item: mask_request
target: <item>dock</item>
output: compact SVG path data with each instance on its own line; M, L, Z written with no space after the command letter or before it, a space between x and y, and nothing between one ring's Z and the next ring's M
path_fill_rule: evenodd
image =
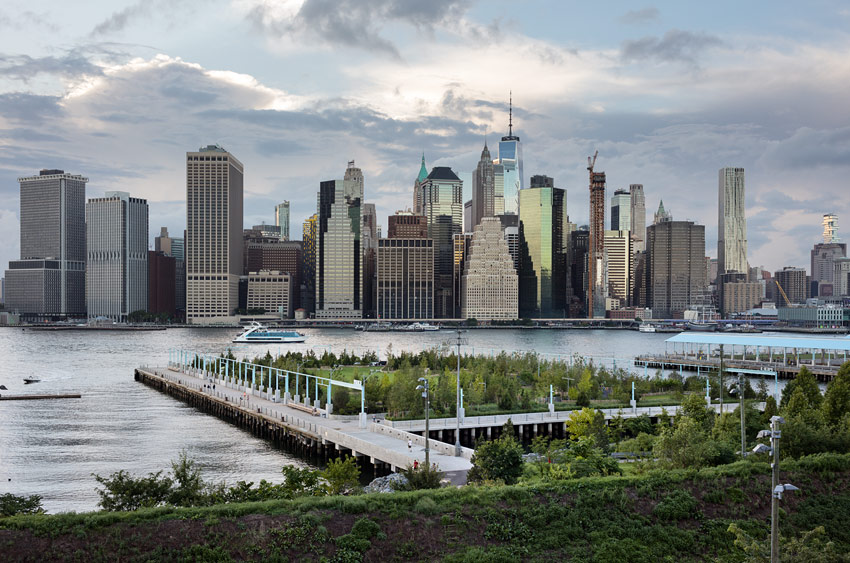
M39 395L0 395L0 401L10 401L33 400L64 399L80 399L82 394L41 394Z

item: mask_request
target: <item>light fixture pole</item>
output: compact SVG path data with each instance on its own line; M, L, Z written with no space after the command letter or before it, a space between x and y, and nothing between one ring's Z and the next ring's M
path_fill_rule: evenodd
M770 438L771 446L767 447L763 444L757 444L752 453L767 453L773 456L771 467L771 522L770 545L770 563L779 563L779 532L778 528L779 518L779 508L778 503L785 491L795 491L800 489L791 484L779 484L779 442L781 435L780 424L784 424L785 420L780 416L772 416L770 420L770 430L763 430L758 433L758 438Z
M425 377L417 379L422 383L415 388L422 391L422 396L425 400L425 467L430 470L429 429L429 411L430 409L429 384L427 379Z
M745 414L744 381L744 374L739 371L739 380L738 384L740 407L741 442L741 452L743 458L745 456L746 448Z
M460 346L466 343L462 336L461 337L462 331L458 326L456 336L457 358L456 397L456 417L455 450L455 455L460 457L462 453L462 447L460 441L460 421L461 413L460 378L460 369L461 365L460 354Z

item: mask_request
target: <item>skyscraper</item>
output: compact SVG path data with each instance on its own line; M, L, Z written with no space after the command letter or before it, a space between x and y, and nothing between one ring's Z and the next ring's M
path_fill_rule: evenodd
M350 161L343 180L321 181L318 201L316 295L316 318L363 318L363 254L361 232L363 188L363 173Z
M219 145L209 145L194 152L187 152L187 233L186 238L187 300L187 322L197 324L205 324L223 320L233 315L239 304L239 280L243 266L243 164Z
M34 176L17 178L20 184L20 239L21 259L10 261L6 276L6 309L31 319L46 319L64 317L82 317L86 314L85 293L86 228L85 223L85 189L88 178L78 175L67 174L62 170L45 170Z
M617 189L611 199L611 225L610 230L617 231L630 231L632 227L631 212L631 193L627 190Z
M318 214L315 213L303 222L302 231L302 276L301 307L305 310L305 314L315 313L317 256L317 236Z
M785 307L789 302L792 304L800 304L805 303L810 294L810 285L806 270L801 268L786 266L781 270L774 272L775 283L783 290L775 293L775 301L778 306ZM788 302L784 298L787 297Z
M744 169L740 168L727 167L719 169L718 206L718 274L729 272L748 273L747 250L747 237L745 212Z
M393 215L388 217L388 238L427 238L427 234L428 230L426 218L422 215L416 215L409 211L398 211Z
M377 316L381 319L393 319L424 320L433 318L434 286L434 254L433 241L428 238L388 238L378 240L377 263Z
M472 182L472 219L470 224L464 226L464 232L472 232L474 227L478 225L484 216L495 216L495 181L493 169L493 164L486 140L476 169L473 173Z
M823 242L825 243L840 242L837 232L838 226L838 216L835 214L829 213L831 214L824 214L823 217L822 224L824 228L823 233Z
M509 112L509 133L501 138L497 160L493 162L502 166L502 193L504 200L504 213L518 214L518 195L523 186L524 173L523 168L522 148L519 137L514 135L512 129L512 97Z
M286 241L290 240L290 201L283 201L283 202L275 206L275 224L280 230L280 239Z
M632 247L634 253L643 252L645 249L646 225L646 214L644 190L642 184L631 184L629 190L630 193L631 211L630 215L631 221L630 231L633 242Z
M606 176L604 172L598 172L594 171L596 156L592 160L588 158L588 170L590 174L590 222L589 229L587 311L589 318L605 318L605 302L607 286L606 274L607 270L604 248L605 204Z
M453 235L462 233L462 182L450 167L435 167L420 186L420 205L428 225L428 237L434 240L435 266L434 278L435 282L435 316L446 318L454 317L454 300L452 286L454 250L453 245Z
M424 182L428 175L423 151L421 161L420 170L414 182L413 205L413 213L419 215L423 214L421 198L420 194L421 188L421 184Z
M669 213L662 206L656 216L658 220L647 229L646 271L647 285L646 292L647 306L652 308L654 318L664 319L669 318L697 303L706 285L705 250L705 227L689 221L673 221Z
M186 274L185 251L185 241L183 237L170 237L166 227L161 227L160 236L155 237L155 252L161 252L175 259L174 269L175 273L174 290L174 303L175 311L179 317L185 316L186 304ZM151 292L149 287L149 296Z
M818 282L818 296L836 295L834 286L835 278L835 268L834 263L839 259L847 256L847 244L840 241L838 235L837 214L825 214L823 218L823 243L815 244L811 252L811 280Z
M605 230L605 247L607 256L608 270L609 296L620 301L620 307L631 305L631 281L633 273L633 255L630 232L626 230Z
M86 207L87 241L86 296L89 319L104 317L116 322L126 322L130 313L148 310L148 206L146 200L132 197L126 192L107 192L103 198L91 198Z
M485 217L475 229L470 244L462 278L462 287L461 318L474 318L480 320L512 320L518 318L518 283L517 274L505 240L503 236L500 220L495 217Z
M568 220L566 210L566 190L553 187L552 179L544 176L534 176L535 181L531 187L519 192L519 244L520 248L519 289L519 304L520 314L522 318L564 317L566 313L566 267L567 250L564 246L563 231Z

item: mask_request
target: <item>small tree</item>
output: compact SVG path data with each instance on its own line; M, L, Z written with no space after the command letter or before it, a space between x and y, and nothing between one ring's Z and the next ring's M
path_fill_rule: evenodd
M512 423L509 419L503 427L502 435L496 440L481 442L477 444L471 461L473 465L467 476L468 481L472 482L495 481L501 481L507 484L515 484L523 472L523 448L517 441L515 437Z
M399 485L393 482L393 487L399 490L437 489L442 486L441 482L444 474L433 463L431 467L427 467L423 464L415 468L411 464L400 472L406 477L407 481L404 485Z
M842 420L846 414L850 413L850 362L846 362L840 369L837 376L828 384L822 407L825 420L829 425L838 425Z
M324 487L328 495L338 495L352 492L359 487L359 483L360 471L355 462L354 458L350 456L346 456L344 460L340 458L332 460L325 469L319 475L325 482Z
M296 496L318 496L324 492L320 483L320 471L287 465L282 467L282 473L284 477L284 482L281 486L287 498L292 498Z
M17 514L33 514L42 513L45 511L41 505L42 496L37 495L32 495L28 497L18 496L9 493L0 495L0 517L11 516Z

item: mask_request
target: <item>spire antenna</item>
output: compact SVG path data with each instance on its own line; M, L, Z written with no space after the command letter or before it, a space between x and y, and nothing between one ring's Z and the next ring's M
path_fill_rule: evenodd
M509 136L512 136L512 91L509 91Z

